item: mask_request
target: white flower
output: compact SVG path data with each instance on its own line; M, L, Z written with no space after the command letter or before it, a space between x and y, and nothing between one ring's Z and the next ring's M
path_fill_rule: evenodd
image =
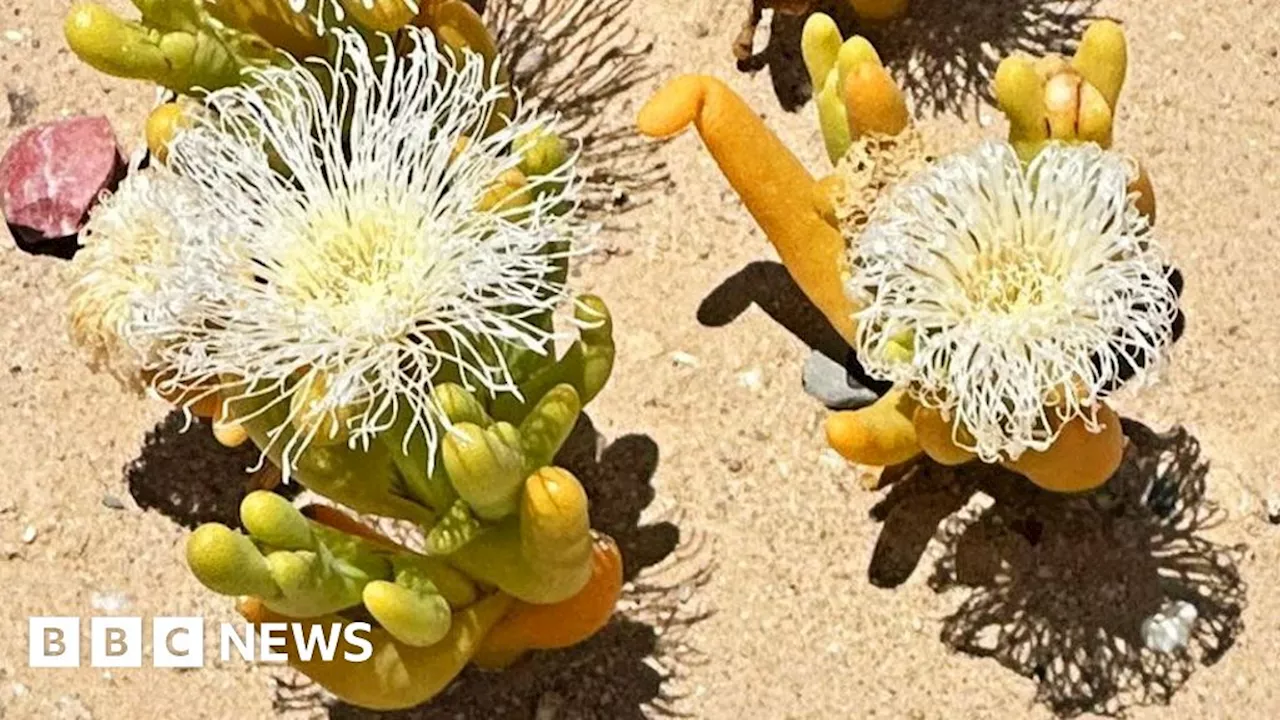
M143 369L159 360L158 338L138 331L140 327L177 323L199 303L186 289L199 282L206 265L199 257L207 251L209 239L223 229L217 218L199 200L198 187L158 167L132 172L111 195L102 198L82 232L85 247L73 258L72 269L76 276L70 295L70 332L74 342L89 352L92 366L106 370L131 389L144 389Z
M339 51L333 62L259 71L247 85L217 91L207 98L208 109L173 141L167 162L175 173L193 182L220 223L235 228L212 247L219 270L196 280L188 290L202 298L200 315L158 319L145 330L161 347L159 364L182 390L222 383L289 409L289 418L270 435L288 461L313 441L345 439L364 446L394 424L406 437L422 432L432 450L443 418L430 393L440 377L491 393L517 392L503 355L518 348L544 354L553 349L555 335L536 321L561 303L566 292L559 268L581 228L572 220L577 186L571 159L549 176L530 178L525 203L479 209L499 178L512 175L521 158L509 149L518 138L548 123L519 109L506 125L490 126L497 108L511 105L510 91L495 85L476 55L456 65L424 30L406 29L415 46L406 56L378 55L356 33L337 31ZM307 403L291 403L292 396L305 389Z
M1178 301L1163 256L1127 188L1135 170L1126 158L1091 145L1049 145L1025 168L1008 144L989 142L974 150L941 160L893 190L880 204L851 255L850 295L860 306L855 350L871 375L905 385L920 401L954 420L956 442L989 462L1050 446L1064 422L1080 417L1095 432L1097 403L1118 384L1122 367L1155 369L1171 341Z

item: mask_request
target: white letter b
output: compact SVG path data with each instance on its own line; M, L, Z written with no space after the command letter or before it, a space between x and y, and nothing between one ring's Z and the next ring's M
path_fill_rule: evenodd
M53 668L76 667L80 665L79 646L79 617L31 617L28 622L29 642L29 666L33 668Z

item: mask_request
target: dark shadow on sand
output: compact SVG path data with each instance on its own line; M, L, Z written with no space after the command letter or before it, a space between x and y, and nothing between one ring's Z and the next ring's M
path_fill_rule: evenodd
M1204 534L1223 521L1225 513L1205 497L1206 467L1197 441L1181 426L1160 434L1139 423L1126 420L1123 425L1130 444L1120 470L1102 490L1077 497L1042 492L1014 474L978 464L948 470L929 461L893 470L889 494L871 512L884 525L868 571L873 585L892 588L906 581L918 565L931 539L941 547L941 556L930 570L929 584L936 592L959 592L964 601L942 622L941 639L951 650L989 659L1037 683L1036 700L1063 718L1089 713L1117 716L1136 705L1166 704L1199 667L1220 661L1242 632L1247 589L1236 564L1244 548L1219 545ZM1144 647L1142 623L1172 600L1194 604L1199 615L1186 648L1166 655ZM980 492L987 502L969 503Z
M801 37L806 16L802 16L773 12L771 21L761 23L757 30L757 34L768 32L768 41L761 51L737 62L737 69L751 74L767 68L774 93L782 109L788 112L798 111L809 100L813 89L803 60L801 48ZM750 7L750 0L733 0L741 5L744 15Z
M488 0L485 20L495 31L498 46L512 71L512 82L525 98L542 110L559 116L565 134L582 142L581 168L587 175L581 204L588 213L611 216L644 203L647 193L670 178L664 164L656 161L654 154L659 146L636 133L630 108L618 113L614 107L630 90L660 75L648 62L653 43L627 19L634 0Z
M913 0L907 17L882 26L869 26L860 30L871 40L913 104L917 115L957 114L963 117L975 116L980 103L993 101L991 85L999 60L1019 52L1037 56L1054 53L1070 55L1083 32L1094 19L1095 0Z
M852 382L882 394L890 385L871 378L860 365L850 347L805 295L781 263L769 261L754 261L723 281L705 297L698 308L697 317L701 324L708 327L722 327L732 322L754 304L808 347L845 366Z
M861 33L872 42L910 100L917 115L957 114L963 117L974 116L981 103L992 101L991 82L1000 59L1019 52L1040 56L1050 53L1071 54L1088 24L1097 17L1093 12L1098 0L912 0L906 16L886 23L859 22L845 2L821 1L818 9L835 17L845 38ZM751 73L768 67L779 103L787 112L799 109L813 93L800 53L800 38L805 18L774 13L767 47L738 66ZM749 0L742 0L744 15Z
M180 525L192 529L210 521L239 528L239 504L251 488L252 475L248 470L258 464L260 453L251 442L233 450L225 447L214 438L209 421L194 419L188 427L182 411L173 410L147 434L140 455L125 467L125 476L130 493L140 508L158 511ZM277 487L276 491L291 497L302 490L297 482Z

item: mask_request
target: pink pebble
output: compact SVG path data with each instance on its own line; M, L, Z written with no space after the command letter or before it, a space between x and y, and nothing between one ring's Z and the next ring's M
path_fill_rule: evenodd
M77 234L104 190L113 190L123 175L125 164L109 121L103 117L78 117L34 127L20 135L0 161L0 210L21 246L30 251L42 242L68 238Z

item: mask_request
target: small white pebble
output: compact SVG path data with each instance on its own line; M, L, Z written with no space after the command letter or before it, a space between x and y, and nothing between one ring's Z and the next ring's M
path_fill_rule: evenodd
M1198 611L1196 607L1190 603L1183 601L1178 601L1173 604L1176 617L1187 625L1193 624L1198 618Z
M1143 621L1141 629L1144 643L1148 649L1156 652L1170 653L1185 647L1190 639L1192 626L1198 613L1192 605L1181 600L1166 604L1160 611Z
M1168 34L1167 39L1174 42L1182 42L1187 39L1185 35L1177 31L1173 31Z
M699 362L697 358L691 354L683 351L675 351L670 354L670 358L676 365L688 367L697 367Z
M28 692L28 688L24 685L25 684L14 682L11 689L13 696L20 697L24 695Z
M6 30L4 34L5 39L13 43L21 43L25 38L24 34L21 32L13 30Z
M125 609L129 606L129 600L126 594L120 593L100 593L94 592L91 597L91 606L96 610L111 613L119 612Z
M820 453L819 462L825 468L833 471L848 469L848 464L838 452L830 449L825 449Z
M758 390L762 385L763 372L758 368L754 368L749 370L739 373L738 378L740 384L744 387L750 390Z
M27 525L23 531L21 539L24 544L30 544L34 542L38 533L37 529L32 525Z
M1174 648L1174 643L1164 618L1157 614L1143 621L1141 632L1144 644L1149 650L1162 653L1170 653Z
M833 641L826 646L826 652L831 655L836 655L841 653L843 649L841 643Z

